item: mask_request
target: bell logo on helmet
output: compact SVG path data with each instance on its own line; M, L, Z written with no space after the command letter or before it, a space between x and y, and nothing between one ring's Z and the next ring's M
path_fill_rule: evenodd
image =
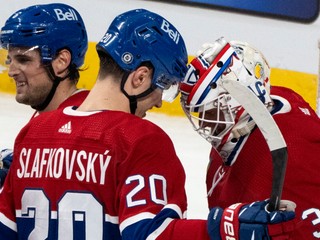
M78 20L78 18L74 10L73 9L69 9L69 11L63 12L63 10L59 9L54 9L54 13L55 12L58 19L58 21L64 21L66 20L70 21L74 20Z
M170 23L165 20L163 20L161 27L161 28L164 32L168 33L169 37L177 44L178 44L180 37L180 35L178 31L176 29L175 31L171 29L170 28Z

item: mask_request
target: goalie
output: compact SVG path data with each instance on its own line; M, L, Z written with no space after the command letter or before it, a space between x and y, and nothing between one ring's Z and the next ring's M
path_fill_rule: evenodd
M232 41L228 43L223 37L211 44L205 44L197 57L192 60L186 77L180 88L181 92L181 105L193 128L205 139L210 143L212 147L206 180L208 196L208 204L210 208L217 206L226 207L235 202L248 202L259 199L265 199L269 197L272 184L272 161L270 151L263 135L247 111L223 87L224 78L232 76L250 89L262 102L271 114L281 131L287 144L288 154L288 160L284 186L282 193L283 199L290 199L296 203L296 229L288 238L293 239L314 239L320 237L319 227L320 209L319 195L320 183L320 176L318 172L320 165L318 154L320 147L320 125L317 115L303 98L289 88L274 86L270 87L270 68L267 61L260 51L243 42Z

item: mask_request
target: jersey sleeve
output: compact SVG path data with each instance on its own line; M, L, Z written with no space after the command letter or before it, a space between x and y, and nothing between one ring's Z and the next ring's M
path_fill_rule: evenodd
M119 167L120 178L122 182L120 185L120 207L119 213L120 229L123 239L194 239L209 239L207 233L205 220L185 220L187 205L185 189L185 173L182 165L176 154L172 143L168 136L163 132L159 130L157 134L145 134L136 142L132 148L132 152L128 153L128 159L122 162Z
M13 180L12 176L12 172L14 172L16 168L16 161L14 161L17 157L13 154L13 160L7 176L3 187L1 188L0 193L0 239L13 240L18 239L17 230L17 225L15 213L14 198ZM23 127L17 136L15 141L15 145L21 141L22 141L29 128L30 122L24 127Z
M1 189L0 196L0 239L6 239L10 240L17 239L17 227L14 209L14 206L12 206L13 202L13 195L12 195L10 171L9 172L6 179L4 187Z

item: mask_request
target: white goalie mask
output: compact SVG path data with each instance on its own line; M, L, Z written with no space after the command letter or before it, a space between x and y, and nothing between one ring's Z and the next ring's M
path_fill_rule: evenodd
M232 140L248 134L254 126L248 114L244 109L223 87L223 83L224 79L239 81L253 91L256 95L267 107L271 105L269 76L270 74L270 68L262 53L252 47L247 43L243 42L233 41L227 42L224 38L220 38L212 44L207 44L198 56L191 61L188 72L180 87L181 95L181 104L184 111L196 131L216 148Z

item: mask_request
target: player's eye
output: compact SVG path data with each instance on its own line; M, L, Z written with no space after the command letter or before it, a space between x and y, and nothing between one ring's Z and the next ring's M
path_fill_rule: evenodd
M30 57L21 55L22 56L17 56L16 59L17 62L21 64L25 64L31 61L32 59Z

